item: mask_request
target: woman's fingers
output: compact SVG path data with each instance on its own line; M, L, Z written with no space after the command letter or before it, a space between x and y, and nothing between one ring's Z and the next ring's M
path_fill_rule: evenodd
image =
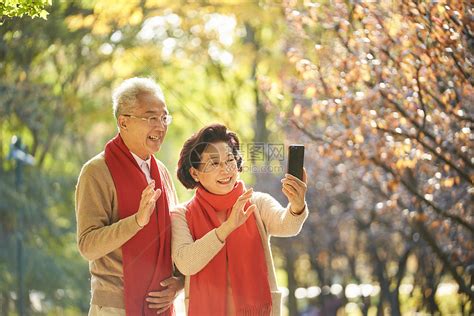
M256 205L254 204L252 204L252 205L248 207L246 211L244 211L244 216L248 218L256 209Z
M282 184L289 190L293 192L296 196L304 198L305 195L307 190L307 184L295 177L290 175L286 175L288 176L281 180Z
M295 191L290 190L287 186L283 186L282 191L285 195L290 200L294 199L297 195L297 194L293 192Z
M296 186L292 183L284 183L283 186L284 187L295 195L298 195L300 188Z
M251 188L249 189L242 194L238 199L239 200L243 200L247 199L251 196L253 192L253 188Z
M282 181L294 183L295 186L298 187L305 189L307 188L306 182L303 181L292 175L288 174L286 174L284 179L282 179ZM305 171L304 170L303 179L305 179L305 175Z
M230 216L228 220L231 225L234 229L243 224L250 215L255 210L256 206L252 205L246 210L244 208L246 204L252 196L253 190L254 189L250 188L241 195L237 200L232 209Z
M246 222L246 221L250 216L256 209L256 205L253 204L246 209L248 210L244 210L242 209L239 213L238 222L238 226L239 226Z
M295 177L290 175L286 175L286 177L281 180L282 184L282 191L288 199L291 205L292 210L298 214L302 208L303 209L305 201L305 196L307 188L306 183L300 180ZM303 179L306 180L306 174L304 170Z
M287 188L290 189L290 188L296 192L301 192L305 190L305 189L298 185L295 181L291 180L283 179L282 181L282 185Z
M251 197L253 192L253 191L252 187L245 192L238 198L236 203L234 204L234 208L238 210L241 210L246 203Z

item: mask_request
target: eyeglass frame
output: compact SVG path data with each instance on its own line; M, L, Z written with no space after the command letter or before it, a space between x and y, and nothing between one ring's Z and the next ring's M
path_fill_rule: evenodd
M158 122L157 124L152 124L151 121L152 119L157 118L163 127L164 126L168 126L172 123L172 119L173 117L169 114L165 114L161 116L155 116L145 117L141 117L130 114L120 114L126 117L128 117L142 120L147 122L149 126L158 126Z
M226 170L230 170L234 168L235 166L236 170L238 166L238 162L235 156L232 153L227 157L232 156L232 159L228 159L224 161L219 161L217 165L210 167L213 169L209 170L205 169L209 167L209 163L213 162L212 161L212 158L208 160L205 162L198 162L198 165L204 165L201 172L208 173L212 172L218 169L218 168L222 168L223 163L226 169Z

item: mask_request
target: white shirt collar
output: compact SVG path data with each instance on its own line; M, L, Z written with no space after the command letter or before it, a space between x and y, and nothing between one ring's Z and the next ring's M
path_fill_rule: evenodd
M146 160L141 159L141 158L132 152L131 151L132 156L133 156L137 163L140 168L142 167L143 163L146 163L148 166L149 170L151 170L151 157L150 157Z

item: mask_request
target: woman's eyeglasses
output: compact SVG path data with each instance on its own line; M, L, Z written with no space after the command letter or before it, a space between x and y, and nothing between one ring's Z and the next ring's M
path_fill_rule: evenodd
M210 159L206 162L202 162L198 163L205 166L203 167L202 168L202 172L211 172L215 171L218 167L224 166L226 170L230 171L234 170L237 166L237 162L233 157L221 162L217 160Z

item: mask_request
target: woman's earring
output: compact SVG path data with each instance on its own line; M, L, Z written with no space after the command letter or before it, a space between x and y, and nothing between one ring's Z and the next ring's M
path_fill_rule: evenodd
M194 178L195 182L199 182L200 181L196 178Z

